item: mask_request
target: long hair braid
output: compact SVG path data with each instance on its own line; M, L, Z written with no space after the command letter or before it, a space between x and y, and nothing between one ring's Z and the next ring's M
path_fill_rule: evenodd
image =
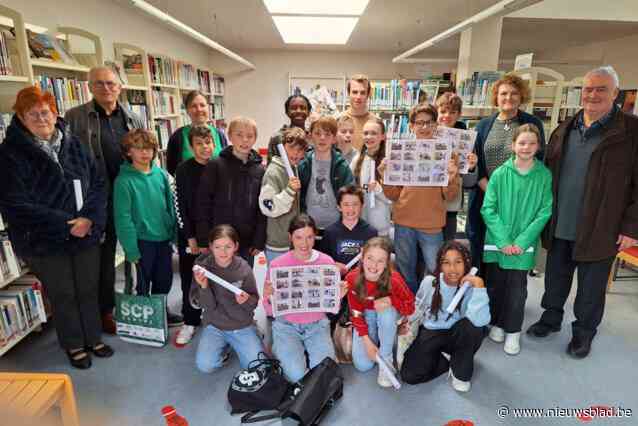
M468 273L471 268L471 255L469 249L463 244L455 240L451 240L443 244L437 253L436 268L434 272L434 279L432 284L434 291L430 308L430 317L434 317L434 321L438 320L438 314L441 309L442 302L442 298L440 290L440 282L439 278L441 274L441 267L443 259L448 251L454 250L461 254L464 264L464 273ZM457 305L456 310L460 310L461 305L462 307L463 297Z

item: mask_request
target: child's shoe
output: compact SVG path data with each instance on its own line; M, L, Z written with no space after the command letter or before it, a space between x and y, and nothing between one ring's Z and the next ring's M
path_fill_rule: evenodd
M501 343L504 342L505 338L505 333L503 329L499 327L493 326L492 326L489 333L489 338L493 341L497 343Z
M450 368L449 372L449 376L451 376L451 382L452 386L456 391L466 393L464 392L469 392L471 388L471 381L464 381L457 379L454 375L451 368Z
M167 319L168 327L172 328L174 327L178 327L184 325L184 321L182 316L171 312L167 310Z
M512 355L517 355L520 351L520 332L515 333L506 333L504 348L505 353Z
M191 340L195 332L195 327L190 325L183 325L178 332L176 338L176 343L179 345L184 345L188 344Z

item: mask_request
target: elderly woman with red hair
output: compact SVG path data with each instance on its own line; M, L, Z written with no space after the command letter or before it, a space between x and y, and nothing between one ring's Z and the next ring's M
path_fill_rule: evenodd
M19 92L14 107L15 114L7 131L6 138L0 146L0 212L7 223L10 239L17 254L22 257L44 285L53 309L53 320L61 347L65 350L72 366L82 369L91 367L91 354L103 358L112 356L113 350L101 341L101 327L98 303L99 244L106 220L106 195L104 182L86 148L65 129L64 121L58 117L54 96L35 87L26 87ZM81 191L81 197L76 198L75 187Z

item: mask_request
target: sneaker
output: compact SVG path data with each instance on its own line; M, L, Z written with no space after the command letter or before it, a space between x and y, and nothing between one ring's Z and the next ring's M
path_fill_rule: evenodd
M451 368L450 368L449 372L449 376L451 376L451 384L454 389L459 392L469 392L471 388L471 382L469 381L464 381L457 379L454 375Z
M188 344L191 340L195 332L195 327L190 325L183 325L178 332L176 338L176 343L179 345L184 345Z
M172 313L169 311L167 311L167 317L168 327L178 327L184 325L184 321L182 316L177 314Z
M489 333L489 338L493 341L497 343L501 343L504 342L505 338L505 333L503 329L499 327L493 326L492 326Z
M381 387L385 388L392 387L392 383L386 375L381 368L379 368L377 380L378 385Z
M535 337L542 338L547 337L550 333L554 333L560 331L561 327L554 327L543 322L540 320L531 326L527 329L527 334L531 335Z
M506 354L513 355L517 355L520 351L520 338L521 332L515 333L507 333L505 339L504 350Z

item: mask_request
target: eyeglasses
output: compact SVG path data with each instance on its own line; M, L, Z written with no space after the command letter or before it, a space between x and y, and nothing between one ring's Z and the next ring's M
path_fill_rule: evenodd
M414 125L417 127L428 128L432 128L436 126L436 122L434 121L430 121L418 120L414 122Z
M93 87L102 89L105 88L111 90L115 88L119 84L113 81L105 81L97 80L99 81L94 81L91 83Z
M49 119L53 114L53 112L49 110L43 110L39 112L35 111L30 111L25 114L30 120L36 121L39 119L43 121L45 121Z

